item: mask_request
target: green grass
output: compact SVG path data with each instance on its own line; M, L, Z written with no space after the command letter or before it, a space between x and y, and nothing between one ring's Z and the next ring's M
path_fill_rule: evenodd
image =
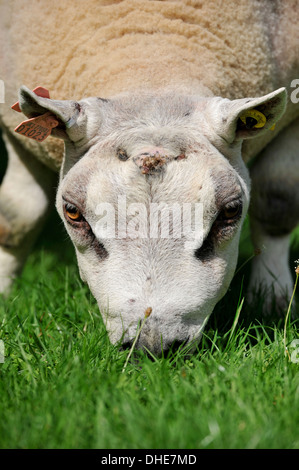
M60 448L151 449L254 448L299 448L299 364L285 357L283 337L284 318L263 320L259 313L261 298L254 309L249 309L245 302L242 309L238 307L242 299L248 277L249 264L239 271L228 294L218 306L207 326L203 340L192 356L179 351L166 358L153 359L138 351L122 373L128 353L110 344L95 302L79 278L73 251L60 225L49 235L52 225L58 220L55 216L49 223L35 250L31 255L22 276L17 282L9 299L0 299L0 337L5 343L5 361L0 366L0 448ZM252 254L245 226L240 264ZM296 323L291 319L287 331L287 344L298 337ZM298 233L294 235L292 259L298 259Z

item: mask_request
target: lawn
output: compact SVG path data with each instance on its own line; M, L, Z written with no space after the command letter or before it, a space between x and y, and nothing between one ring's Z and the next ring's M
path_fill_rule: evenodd
M289 349L289 357L284 354L284 318L262 319L260 312L261 299L250 309L246 304L246 298L242 309L238 309L245 290L249 269L249 263L238 272L227 295L217 307L207 326L203 340L192 355L180 350L164 358L154 358L138 351L123 371L128 353L110 344L96 304L85 285L80 281L73 250L56 215L49 222L28 262L9 299L0 298L0 337L5 343L5 360L0 366L0 448L66 448L139 449L276 448L283 449L299 447L299 368L295 350ZM250 255L252 250L246 226L242 237L240 266ZM287 344L298 338L298 324L292 319L287 329ZM293 239L291 259L298 259L298 232Z

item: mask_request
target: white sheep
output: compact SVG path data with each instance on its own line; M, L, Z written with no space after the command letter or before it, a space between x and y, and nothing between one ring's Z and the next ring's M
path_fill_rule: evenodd
M5 85L5 103L0 105L2 131L9 157L9 163L0 191L0 291L5 293L20 270L46 218L53 200L56 172L61 169L55 204L75 247L81 278L87 282L101 309L111 342L131 343L145 311L151 312L137 343L158 354L161 350L161 335L165 351L174 342L197 342L215 305L227 290L235 270L241 226L249 206L250 183L252 187L251 223L253 243L262 252L253 262L251 292L258 284L273 289L277 302L282 305L293 287L288 265L289 235L299 220L299 131L299 105L291 101L294 80L299 76L299 15L297 1L240 0L216 1L189 0L165 1L130 0L42 1L1 0L0 4L1 78ZM46 114L53 127L52 135L40 144L41 120L30 121L31 139L19 132L13 132L23 119L10 107L18 98L21 111L30 119ZM158 207L164 215L151 232L154 215L149 211ZM180 230L184 215L183 208L190 208L191 225ZM51 99L32 92L39 84L49 90ZM161 231L166 216L171 231L164 237ZM192 225L196 213L200 215L196 231ZM251 179L245 164L250 163Z

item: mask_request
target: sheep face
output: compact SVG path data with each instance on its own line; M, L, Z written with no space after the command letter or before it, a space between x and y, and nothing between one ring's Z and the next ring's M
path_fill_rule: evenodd
M199 339L203 326L219 299L224 295L233 276L237 258L240 229L248 204L248 176L239 154L232 156L234 167L210 141L208 124L202 114L208 103L178 100L175 104L173 95L170 100L161 98L159 104L148 101L132 104L131 100L104 103L105 111L101 130L93 145L62 179L57 198L57 207L75 247L81 276L88 284L97 301L112 342L121 341L127 344L133 341L138 325L144 316L146 309L152 309L139 338L138 344L159 355L162 346L165 350L174 342L192 342Z
M235 270L241 226L249 205L249 177L241 157L241 139L256 132L239 121L240 113L250 105L256 107L256 100L237 100L238 103L218 98L202 98L163 93L157 95L125 96L108 100L93 99L82 100L79 107L67 101L68 112L59 110L55 113L62 124L56 133L65 133L65 158L57 194L57 208L75 247L81 277L89 286L97 301L112 342L132 343L138 327L146 312L150 313L139 336L137 346L147 348L156 355L167 349L175 342L196 343L200 338L204 326L215 305L226 292ZM53 113L56 105L43 98L33 98ZM275 99L267 95L266 103L274 116ZM269 117L268 127L274 124Z

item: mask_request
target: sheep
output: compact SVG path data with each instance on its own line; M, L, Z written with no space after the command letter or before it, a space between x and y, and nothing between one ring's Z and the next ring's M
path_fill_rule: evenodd
M145 312L149 316L136 344L157 354L169 349L174 341L196 345L216 303L225 295L235 271L241 227L249 209L253 243L262 253L254 260L250 285L251 293L259 285L272 290L278 305L283 305L292 288L292 278L288 266L289 239L299 219L299 172L298 145L299 106L291 98L299 71L299 14L296 0L270 2L266 0L216 1L191 0L155 1L138 0L39 1L2 0L0 4L1 32L1 78L5 85L5 103L0 105L2 133L9 157L9 164L0 189L0 291L6 293L20 271L46 219L53 200L74 245L81 277L88 285L97 301L112 343L131 344ZM31 139L21 132L41 119L50 135L41 143L32 129ZM165 215L156 222L156 236L149 236L152 206ZM190 208L190 217L198 229L190 225L180 232L176 229L184 217L183 207ZM161 236L162 224L171 219L168 236ZM20 127L21 115L13 110L18 110L31 120ZM109 234L103 220L115 230ZM53 193L59 172L58 189Z

